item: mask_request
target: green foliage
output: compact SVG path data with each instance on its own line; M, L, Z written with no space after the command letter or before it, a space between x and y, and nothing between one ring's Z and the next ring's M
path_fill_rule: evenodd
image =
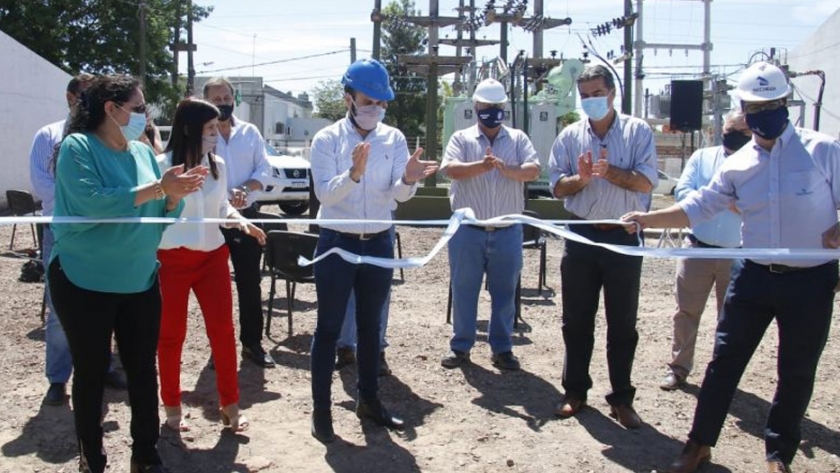
M313 115L315 117L328 119L332 121L336 121L344 117L346 113L346 107L344 103L344 89L339 80L325 80L318 83L312 93L313 101L316 111Z
M561 128L565 127L580 120L580 114L576 111L572 111L558 118L559 123Z
M83 72L98 74L116 73L140 74L139 0L0 0L0 29L42 57L69 73L74 75ZM187 8L184 0L146 0L146 61L145 93L147 101L169 108L182 94L171 85L170 75L173 68L173 53L168 49L173 40L176 19L180 12L182 29L187 25ZM193 5L193 21L197 22L209 15L213 8ZM187 35L182 31L181 39Z
M427 87L426 77L409 71L405 66L399 63L398 56L402 54L415 55L424 53L423 40L427 37L425 28L398 21L388 21L383 24L381 59L388 71L396 94L395 100L389 103L386 115L385 122L399 129L408 137L412 138L422 134L424 128ZM383 13L392 18L419 15L413 0L394 0L383 9Z

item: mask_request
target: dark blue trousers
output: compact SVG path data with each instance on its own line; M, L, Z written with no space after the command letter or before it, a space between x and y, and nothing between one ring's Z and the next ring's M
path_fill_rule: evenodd
M378 399L378 386L380 323L380 316L391 286L393 270L366 264L353 264L345 261L337 255L331 255L315 264L314 273L318 303L316 328L312 344L311 357L312 395L315 409L329 409L331 405L331 386L335 360L336 343L343 323L351 290L355 291L356 304L358 387L360 400L368 402ZM323 227L320 233L316 254L320 255L336 247L359 255L393 258L393 242L387 231L372 239L363 241Z
M838 262L834 261L812 268L781 274L771 272L767 267L748 261L736 261L733 265L733 275L717 327L713 357L707 368L698 399L693 425L689 438L703 445L715 445L741 376L770 323L775 319L778 326L779 339L778 343L777 386L765 427L765 445L767 459L776 459L790 465L801 440L800 424L811 398L817 366L828 336L832 314L835 287L838 281Z

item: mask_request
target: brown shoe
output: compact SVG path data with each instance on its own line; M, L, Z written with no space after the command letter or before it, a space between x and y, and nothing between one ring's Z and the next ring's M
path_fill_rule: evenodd
M563 402L557 405L555 409L555 416L562 418L569 418L574 416L580 412L586 405L586 401L571 397L566 397Z
M630 405L616 405L611 407L611 411L610 416L614 418L623 426L628 429L639 429L642 425L642 421L640 417Z
M711 451L710 446L702 445L690 439L685 445L680 455L670 466L666 472L669 473L694 473L698 468L711 460Z
M780 460L773 459L775 460L767 460L767 469L768 473L791 473L791 469Z

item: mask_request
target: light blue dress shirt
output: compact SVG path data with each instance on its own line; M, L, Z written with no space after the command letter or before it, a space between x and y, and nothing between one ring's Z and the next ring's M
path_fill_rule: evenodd
M42 215L49 216L53 213L55 188L54 157L63 137L66 119L43 127L35 134L30 154L30 179L34 196L42 201Z
M840 199L840 142L826 135L808 129L797 129L789 122L769 153L752 141L724 161L720 169L710 183L678 204L687 215L693 227L700 222L711 218L734 203L742 216L742 243L745 248L822 248L821 233L838 221L837 210ZM828 262L811 260L783 261L764 259L755 261L761 264L779 263L792 266L809 267Z
M471 208L477 218L482 220L509 214L521 214L524 209L524 183L504 177L498 169L493 170L474 177L452 181L449 194L452 210ZM448 143L440 168L441 172L446 173L447 168L451 162L469 163L482 161L486 154L486 148L491 147L494 155L511 167L518 167L527 163L540 165L537 153L527 135L523 131L502 126L492 144L477 125L455 132Z
M563 129L554 142L549 160L550 184L552 190L561 178L578 174L578 157L588 151L592 151L593 163L599 159L602 147L606 147L609 164L622 169L635 171L645 176L655 188L658 182L657 158L652 131L647 123L635 117L616 113L616 117L603 140L597 137L591 127L589 120L585 118ZM577 193L566 197L564 203L566 210L586 220L617 219L629 211L647 211L651 204L651 194L624 189L601 178L593 177L586 186Z
M394 201L401 202L409 200L416 193L416 185L407 185L402 179L409 156L408 148L404 135L397 129L381 123L364 138L356 131L349 119L344 118L318 132L313 139L310 160L315 193L321 203L318 218L331 219L390 220ZM352 154L357 144L365 142L371 146L364 174L358 183L350 179L350 169L353 165ZM383 232L391 227L388 223L360 223L341 225L326 224L321 226L340 232L361 234Z
M723 146L717 146L699 149L694 152L686 164L675 190L675 197L677 202L684 200L687 196L711 182L716 172L727 157ZM712 219L698 224L691 229L693 235L702 242L711 245L728 248L735 248L740 246L741 240L741 216L727 209L721 212Z

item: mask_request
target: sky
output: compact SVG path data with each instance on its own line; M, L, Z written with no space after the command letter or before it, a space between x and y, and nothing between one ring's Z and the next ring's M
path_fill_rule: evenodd
M307 1L273 0L193 0L196 4L215 7L211 15L194 26L194 40L198 47L194 60L198 75L262 75L266 84L282 91L296 94L312 91L320 80L340 79L350 60L350 37L356 37L358 58L371 56L373 25L370 18L374 0L311 0ZM774 47L782 58L809 37L838 7L837 0L714 0L711 4L712 73L726 74L732 81L747 62ZM544 0L545 16L553 18L571 18L573 24L545 31L544 53L554 50L566 57L579 58L583 50L578 34L586 40L590 29L623 14L623 0ZM645 0L643 6L643 38L646 43L699 44L703 41L703 2L699 0ZM654 94L672 79L693 79L702 69L702 51L673 50L645 50L645 86ZM532 37L520 27L510 29L508 56L510 61L520 49L532 56ZM603 57L612 50L618 57L623 40L623 29L605 36L590 38L595 48ZM438 0L440 16L453 16L459 0ZM478 48L477 60L491 60L499 55L499 45ZM495 24L477 31L477 38L499 39L499 25ZM429 14L429 0L414 0L421 14ZM441 45L440 55L455 55L455 48ZM440 30L440 37L455 37L454 28ZM186 74L186 56L180 61L182 74ZM482 8L487 0L475 0L476 7ZM533 11L533 0L529 4L528 17ZM382 0L383 8L391 0Z

